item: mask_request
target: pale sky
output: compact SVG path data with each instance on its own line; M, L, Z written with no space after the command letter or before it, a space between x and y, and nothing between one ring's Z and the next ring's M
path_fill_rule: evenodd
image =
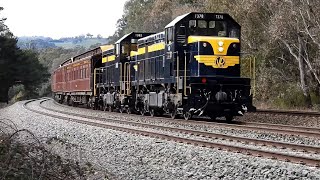
M123 7L126 0L0 0L0 6L5 8L1 12L0 17L6 17L7 19L5 23L13 33L16 36L43 36L55 38L77 36L83 34L90 33L94 35L101 34L104 38L114 34L117 20L123 15Z

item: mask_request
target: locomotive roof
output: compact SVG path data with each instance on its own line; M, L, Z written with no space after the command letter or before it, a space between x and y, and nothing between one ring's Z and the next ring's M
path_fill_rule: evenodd
M116 44L120 43L127 38L131 36L136 36L136 34L142 34L143 36L153 34L155 33L146 33L136 32L132 32L130 33L125 35L117 41L114 43ZM135 39L140 39L136 37L137 38L132 38Z
M69 64L73 62L78 60L77 57L79 57L83 55L88 54L86 57L95 56L93 55L99 54L106 51L114 48L114 45L109 45L105 44L107 45L102 45L92 49L80 54L70 58L61 63L60 66L61 67L67 64ZM96 51L99 50L100 48L101 52Z
M117 41L115 42L116 44L121 42L121 41L125 39L133 33L130 33L125 35Z
M166 26L165 27L165 28L172 27L173 26L184 18L190 14L192 13L190 12L191 13L184 14L177 17Z
M165 33L163 30L162 32L158 32L160 33L150 35L143 38L140 38L138 41L138 43L144 42L148 41L148 42L158 39L163 39L165 34Z
M167 28L174 26L182 20L188 16L192 14L199 14L214 15L214 14L221 15L225 15L227 18L235 23L240 26L229 14L225 13L205 13L193 12L189 12L191 13L184 14L177 17L166 26L164 27Z

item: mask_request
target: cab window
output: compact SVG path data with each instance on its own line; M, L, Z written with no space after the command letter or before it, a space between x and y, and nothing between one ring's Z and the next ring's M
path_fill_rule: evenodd
M193 28L197 27L197 23L196 22L198 21L194 20L190 20L189 23L189 28Z
M116 54L119 55L120 53L120 44L116 44Z
M211 29L215 28L215 21L210 21L209 24L209 28Z
M207 28L207 21L203 20L198 20L198 27L203 29L206 28Z
M222 21L216 21L215 24L215 29L219 37L223 37L227 36L227 31L226 22Z
M232 29L231 30L229 34L229 37L240 38L240 34L239 29L234 28Z
M173 42L173 28L171 28L173 27L169 28L166 30L167 34L167 44L171 44L169 43Z

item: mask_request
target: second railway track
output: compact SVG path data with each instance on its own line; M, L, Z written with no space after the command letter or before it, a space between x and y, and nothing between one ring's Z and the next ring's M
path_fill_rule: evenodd
M177 141L178 142L187 143L214 148L222 149L238 153L257 156L261 156L273 159L277 159L287 161L319 167L320 165L320 160L314 158L302 156L298 156L284 153L278 153L273 151L269 151L258 149L239 146L235 146L228 144L218 143L175 136L167 134L162 133L158 133L147 130L141 130L134 128L134 126L147 127L147 128L158 129L179 133L210 138L215 139L219 138L219 139L232 141L249 143L259 145L264 145L274 147L295 149L301 152L318 153L320 152L320 148L319 147L294 144L254 139L232 136L221 134L211 133L171 127L154 125L150 124L133 122L131 121L116 120L107 118L101 118L90 116L77 114L68 112L68 113L53 109L44 107L40 105L43 108L49 111L56 112L67 115L71 115L76 117L80 117L89 119L91 120L83 120L75 118L71 118L44 112L36 110L30 108L25 105L26 108L34 112L48 116L80 123L123 131L136 134L140 134L153 137L164 139ZM123 127L115 124L125 124L133 126L132 128ZM46 101L48 100L42 100L41 103ZM113 123L114 124L109 124L105 122Z
M257 109L257 111L253 113L267 114L271 114L284 115L295 116L299 116L316 117L320 117L320 112L316 112L300 111L291 111L275 110L271 110L271 109L269 110Z

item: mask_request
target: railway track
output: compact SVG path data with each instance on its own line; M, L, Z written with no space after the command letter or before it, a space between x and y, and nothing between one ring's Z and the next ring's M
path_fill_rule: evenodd
M77 114L68 112L68 113L61 111L48 108L41 105L41 103L49 99L40 101L40 106L45 109L49 111L88 119L89 120L84 120L57 115L36 110L27 107L28 102L23 106L27 109L36 113L52 117L57 118L89 125L111 129L118 130L130 133L139 134L156 138L171 140L182 143L192 144L205 147L221 149L238 153L243 153L243 154L269 158L274 159L296 163L305 164L311 166L320 167L320 160L312 158L293 155L263 150L225 144L187 138L180 137L172 135L161 133L157 133L147 130L140 130L133 128L136 126L145 127L155 129L159 129L167 131L179 133L205 137L213 139L219 139L239 142L250 143L258 145L264 145L276 147L287 148L293 149L304 152L316 153L320 153L320 148L318 147L286 143L254 139L211 133L200 131L191 130L171 127L154 125L150 124L134 122L131 121L117 120L106 118L101 118L90 116ZM115 124L122 124L131 125L132 128L123 127ZM105 123L107 122L112 123L112 124Z
M151 117L155 120L163 120L172 122L177 123L181 123L193 125L199 125L199 124L217 127L221 127L233 129L236 128L236 129L251 130L261 131L291 135L296 135L316 138L320 138L320 130L319 128L315 128L299 126L293 126L277 124L262 123L248 122L233 121L231 124L228 124L224 121L220 121L212 122L200 120L188 120L188 121L176 119L171 119L163 117ZM141 118L143 116L139 115L133 114L128 115L123 113L122 116L130 117L131 116L136 116ZM56 105L70 107L70 106L63 105L53 101ZM113 113L119 115L119 113L113 112L107 112L109 113ZM61 110L60 113L64 113ZM72 114L75 115L80 115L78 114Z
M269 110L257 109L257 111L252 113L268 114L273 114L284 115L295 116L299 116L316 117L320 117L320 112L315 112L299 111L291 111L275 110Z

